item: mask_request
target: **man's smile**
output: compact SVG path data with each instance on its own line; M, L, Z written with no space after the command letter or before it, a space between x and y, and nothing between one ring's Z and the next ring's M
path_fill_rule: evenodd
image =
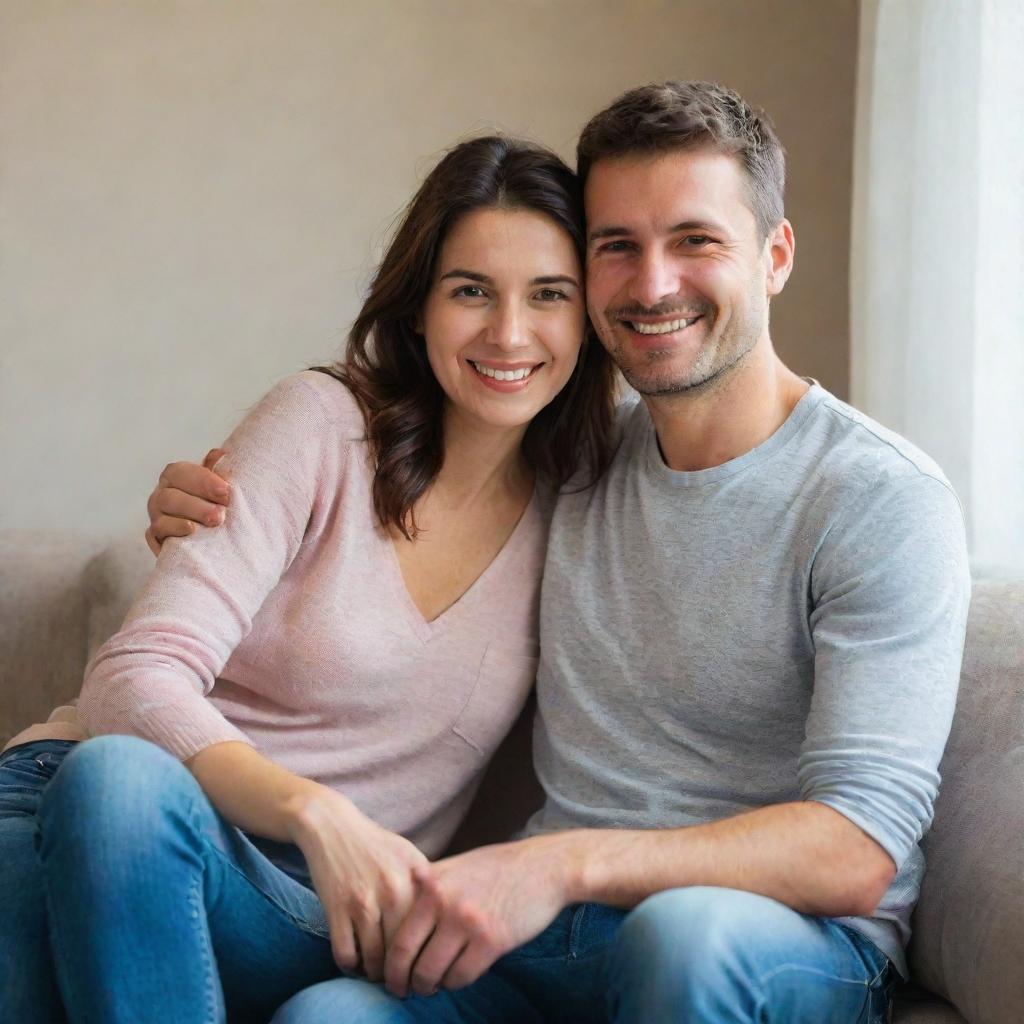
M664 335L684 330L699 320L703 316L699 314L688 317L654 321L622 319L620 322L636 333L643 335Z

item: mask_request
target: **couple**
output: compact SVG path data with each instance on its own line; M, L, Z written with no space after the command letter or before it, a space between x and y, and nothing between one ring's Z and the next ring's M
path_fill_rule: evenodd
M929 824L955 698L969 592L961 508L928 457L784 366L771 348L767 309L792 270L794 235L783 215L784 154L767 119L719 85L670 82L632 90L588 122L577 147L586 232L572 175L551 154L505 140L481 139L453 149L415 196L353 329L344 365L285 380L241 423L218 466L232 489L195 467L155 493L155 537L192 530L168 515L224 525L167 545L123 628L90 663L79 707L88 734L53 722L19 735L0 766L5 920L24 955L17 984L59 1014L54 975L71 1021L377 1021L872 1022L884 1019L924 866L917 843ZM526 698L535 673L538 583L543 561L534 761L547 798L521 840L438 860L491 754ZM612 431L610 356L643 400L622 404Z

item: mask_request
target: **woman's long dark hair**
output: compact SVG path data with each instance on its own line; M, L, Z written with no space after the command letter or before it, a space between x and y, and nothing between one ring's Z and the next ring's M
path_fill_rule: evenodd
M337 377L351 390L362 408L376 469L373 487L374 508L382 526L394 525L410 540L417 532L412 507L436 477L443 462L443 392L428 362L425 345L415 328L431 287L441 247L457 219L473 211L488 208L534 211L547 217L570 235L583 266L585 253L585 234L581 194L576 176L554 153L530 143L499 135L467 140L451 150L432 171L409 204L373 280L370 292L349 334L347 354L339 364L316 368ZM588 326L578 362L565 388L530 422L523 440L523 455L541 478L553 486L561 486L582 467L586 482L594 482L610 461L614 394L614 366Z

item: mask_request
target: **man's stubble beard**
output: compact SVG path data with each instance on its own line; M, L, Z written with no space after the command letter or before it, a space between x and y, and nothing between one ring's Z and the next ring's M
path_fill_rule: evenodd
M642 365L624 365L618 340L613 332L611 346L607 346L610 355L629 385L641 395L647 397L698 395L714 389L726 380L743 362L756 345L767 325L768 307L766 302L762 314L755 304L741 322L729 324L718 339L701 347L692 365L681 374L668 366L659 374L658 363L672 359L673 349L646 352Z

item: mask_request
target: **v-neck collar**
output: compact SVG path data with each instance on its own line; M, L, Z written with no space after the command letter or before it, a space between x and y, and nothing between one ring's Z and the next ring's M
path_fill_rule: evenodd
M461 595L434 619L428 621L413 599L407 588L394 542L386 530L382 528L377 531L382 543L386 546L386 560L390 568L393 589L405 619L422 642L426 643L441 633L469 607L476 602L479 592L488 586L490 579L498 575L505 564L512 560L530 524L538 517L538 487L535 483L532 494L511 533L493 559Z

